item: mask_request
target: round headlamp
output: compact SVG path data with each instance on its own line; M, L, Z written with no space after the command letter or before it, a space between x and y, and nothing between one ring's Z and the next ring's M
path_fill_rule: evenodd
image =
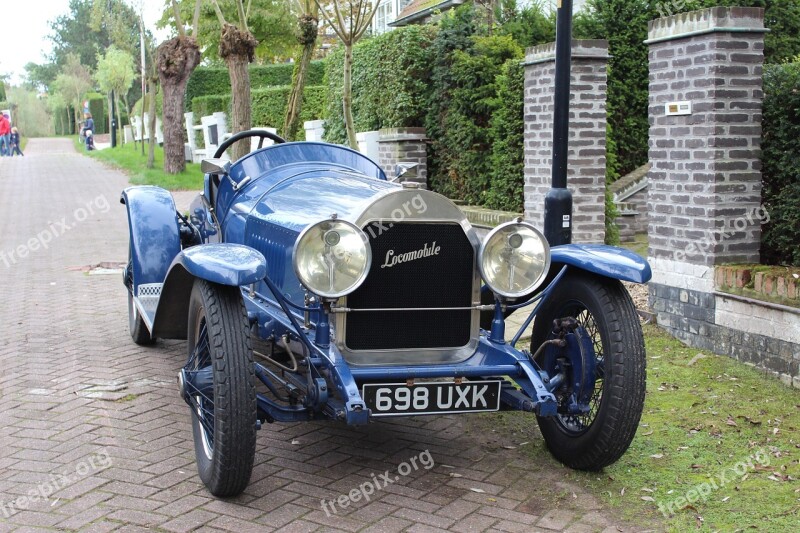
M365 279L371 263L371 250L364 232L349 222L332 219L314 224L303 230L296 241L293 253L293 262L295 273L302 284L312 292L324 298L335 299L348 294L358 288Z
M530 224L522 222L510 222L498 226L488 234L481 246L479 254L479 266L482 277L493 292L499 296L514 299L531 293L544 281L550 265L550 249L545 237Z

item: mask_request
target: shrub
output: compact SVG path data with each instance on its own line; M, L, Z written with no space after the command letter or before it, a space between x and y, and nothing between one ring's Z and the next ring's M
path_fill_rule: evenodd
M92 115L96 134L103 134L109 132L109 126L107 118L107 100L106 96L96 93L89 93L86 97L89 103L89 111Z
M436 30L435 26L411 25L359 42L354 48L353 57L352 82L354 123L357 132L398 127L419 127L423 123L429 91L430 65L433 60L432 46ZM340 47L330 55L326 61L325 84L327 88L327 105L325 113L325 139L331 142L346 143L342 103L344 50Z
M275 127L278 131L278 135L282 135L283 122L291 86L263 88L251 90L252 114L252 123L254 127ZM191 104L196 117L206 116L219 111L226 111L230 125L231 109L231 94L202 96L194 98ZM301 114L301 121L320 119L323 115L325 104L326 88L322 86L306 86L304 91L303 110ZM298 133L298 138L304 138L304 133L301 129Z
M497 96L498 106L491 119L491 128L489 133L492 149L490 165L492 174L485 204L490 208L518 212L523 212L524 195L523 191L524 185L524 68L518 60L509 60L502 66L502 72L497 78Z
M797 141L800 137L800 62L767 66L764 73L764 85L765 95L763 113L763 185L762 200L771 220L763 226L761 254L762 261L771 264L788 264L800 266L800 145Z
M209 67L198 67L189 78L186 89L186 105L188 111L194 98L202 96L227 94L231 92L230 78L227 68ZM282 86L291 85L292 79L293 64L283 64L251 65L249 69L252 90L274 86ZM306 85L319 85L323 84L324 70L323 61L314 61L310 64Z

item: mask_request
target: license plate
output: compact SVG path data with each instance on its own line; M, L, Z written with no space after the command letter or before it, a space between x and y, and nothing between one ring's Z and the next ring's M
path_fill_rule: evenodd
M452 382L423 382L409 386L405 383L397 384L364 384L362 390L362 396L373 416L388 416L495 411L499 410L501 381L470 381L459 384Z

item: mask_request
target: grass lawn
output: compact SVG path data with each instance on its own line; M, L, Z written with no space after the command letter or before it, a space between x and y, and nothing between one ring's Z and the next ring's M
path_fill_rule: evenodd
M687 347L654 326L645 326L648 372L646 405L637 435L627 453L615 464L596 473L569 471L550 456L540 437L524 448L547 468L563 469L568 480L584 486L625 519L640 526L679 532L692 530L711 531L798 531L800 515L800 391L789 388L749 367L724 356L718 356ZM530 433L531 417L518 413L506 413L502 422L510 432Z
M157 145L155 149L155 161L153 170L146 168L149 147L145 146L145 155L141 154L141 146L128 143L112 149L96 150L88 153L88 155L122 170L129 175L131 184L138 185L156 185L169 190L190 190L201 189L203 185L203 175L200 170L200 164L187 163L185 171L177 175L167 174L163 169L163 149ZM76 149L85 151L84 147L76 139Z

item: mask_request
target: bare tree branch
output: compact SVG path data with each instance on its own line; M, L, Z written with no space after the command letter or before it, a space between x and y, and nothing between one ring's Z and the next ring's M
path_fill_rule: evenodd
M199 31L199 25L200 11L202 0L196 0L193 18L192 29L193 27L193 35L198 35Z
M175 18L176 29L180 37L181 36L185 36L185 31L176 0L171 0L171 4L173 9L173 13Z
M243 0L236 0L236 5L239 18L239 27L245 31L249 31L247 27L247 20L243 4Z
M372 8L367 18L366 17L366 22L362 28L358 32L355 37L356 41L360 39L366 31L369 28L377 10L378 4L377 6L377 2Z
M336 34L338 38L344 42L345 41L345 37L342 33L339 28L332 20L328 12L321 5L318 0L314 0L315 3L326 22L333 30ZM338 19L341 21L341 18Z
M223 25L227 23L217 1L218 0L212 0L212 3L215 9L216 14L220 23Z

